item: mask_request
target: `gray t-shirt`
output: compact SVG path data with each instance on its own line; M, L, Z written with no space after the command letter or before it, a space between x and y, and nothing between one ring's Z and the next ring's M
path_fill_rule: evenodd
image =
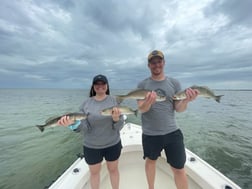
M163 135L176 131L178 128L176 124L175 117L175 112L174 105L172 97L177 92L181 91L181 87L179 82L175 79L167 77L166 76L165 80L160 81L156 81L150 78L148 78L144 80L138 84L138 88L152 90L156 92L157 94L164 95L166 96L166 100L162 102L157 102L151 106L150 110L142 114L141 119L142 117L142 129L144 134L153 136L158 135Z
M116 98L109 95L104 99L105 100L99 101L95 100L93 97L89 98L81 105L80 110L82 112L83 112L88 115L88 119L86 120L82 120L81 124L77 129L76 131L79 132L83 133L84 137L84 146L91 148L98 149L106 148L112 146L116 144L120 141L120 130L122 129L123 125L123 118L121 115L119 121L113 124L113 120L111 116L105 116L101 115L101 110L111 107L118 106L118 103L116 102Z

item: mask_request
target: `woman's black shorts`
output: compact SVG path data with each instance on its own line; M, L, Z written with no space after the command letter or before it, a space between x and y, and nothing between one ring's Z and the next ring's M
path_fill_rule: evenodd
M93 165L99 163L103 161L103 159L104 157L106 161L113 161L117 160L120 156L122 147L121 140L120 142L113 146L101 149L99 149L89 148L85 146L83 147L84 151L84 155L86 163L90 165Z
M152 160L157 160L158 157L161 156L161 151L164 149L166 155L167 161L171 166L177 169L182 169L184 166L186 159L185 149L183 139L183 135L181 131L180 130L176 130L176 131L165 135L151 136L143 134L142 136L142 140L144 153L144 160L146 157Z

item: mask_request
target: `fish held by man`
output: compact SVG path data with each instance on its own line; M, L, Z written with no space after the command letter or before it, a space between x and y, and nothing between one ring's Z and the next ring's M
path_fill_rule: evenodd
M215 100L216 102L220 103L221 97L225 95L215 95L213 91L207 87L205 86L197 86L195 85L190 87L191 89L195 89L199 91L198 97L199 96L201 96L207 98L211 98ZM178 93L173 96L173 100L181 100L186 99L186 95L185 90L183 91Z
M128 94L124 95L116 95L116 99L119 104L123 101L123 100L128 98L129 99L141 100L145 99L146 96L148 92L151 92L151 90L141 89L137 89L130 91ZM164 101L166 100L166 96L162 96L158 94L157 95L156 101L159 102Z
M131 109L130 107L124 106L117 106L117 107L121 113L121 114L126 115L135 114L133 115L137 116L138 112L137 108L136 110ZM113 108L115 107L111 107L109 108L104 109L101 111L101 115L107 116L111 116L113 111Z
M75 113L69 113L59 116L52 117L46 120L45 123L46 124L40 125L36 125L41 132L43 132L45 128L60 126L56 123L62 118L60 117L67 116L68 116L70 120L75 121L79 120L83 120L87 118L87 115L86 114L74 112Z

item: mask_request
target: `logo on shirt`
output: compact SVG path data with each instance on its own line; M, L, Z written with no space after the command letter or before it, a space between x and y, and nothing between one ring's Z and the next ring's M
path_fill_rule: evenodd
M154 91L158 94L157 95L164 97L162 96L166 96L166 92L163 90L158 88L159 89L157 89Z

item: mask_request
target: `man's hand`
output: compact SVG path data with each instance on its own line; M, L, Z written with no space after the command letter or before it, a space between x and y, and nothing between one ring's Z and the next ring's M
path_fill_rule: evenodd
M199 93L200 92L196 89L194 89L189 88L187 89L186 90L186 94L187 98L184 100L188 102L195 100Z
M175 110L178 112L182 112L186 110L187 106L188 103L194 100L195 100L199 93L200 92L196 89L193 89L190 88L186 89L186 94L187 98L183 100L175 101Z
M138 103L138 109L143 113L149 111L149 110L154 103L156 102L156 98L157 96L155 91L150 91L152 92L148 92L146 95L145 99L143 100L139 100Z

